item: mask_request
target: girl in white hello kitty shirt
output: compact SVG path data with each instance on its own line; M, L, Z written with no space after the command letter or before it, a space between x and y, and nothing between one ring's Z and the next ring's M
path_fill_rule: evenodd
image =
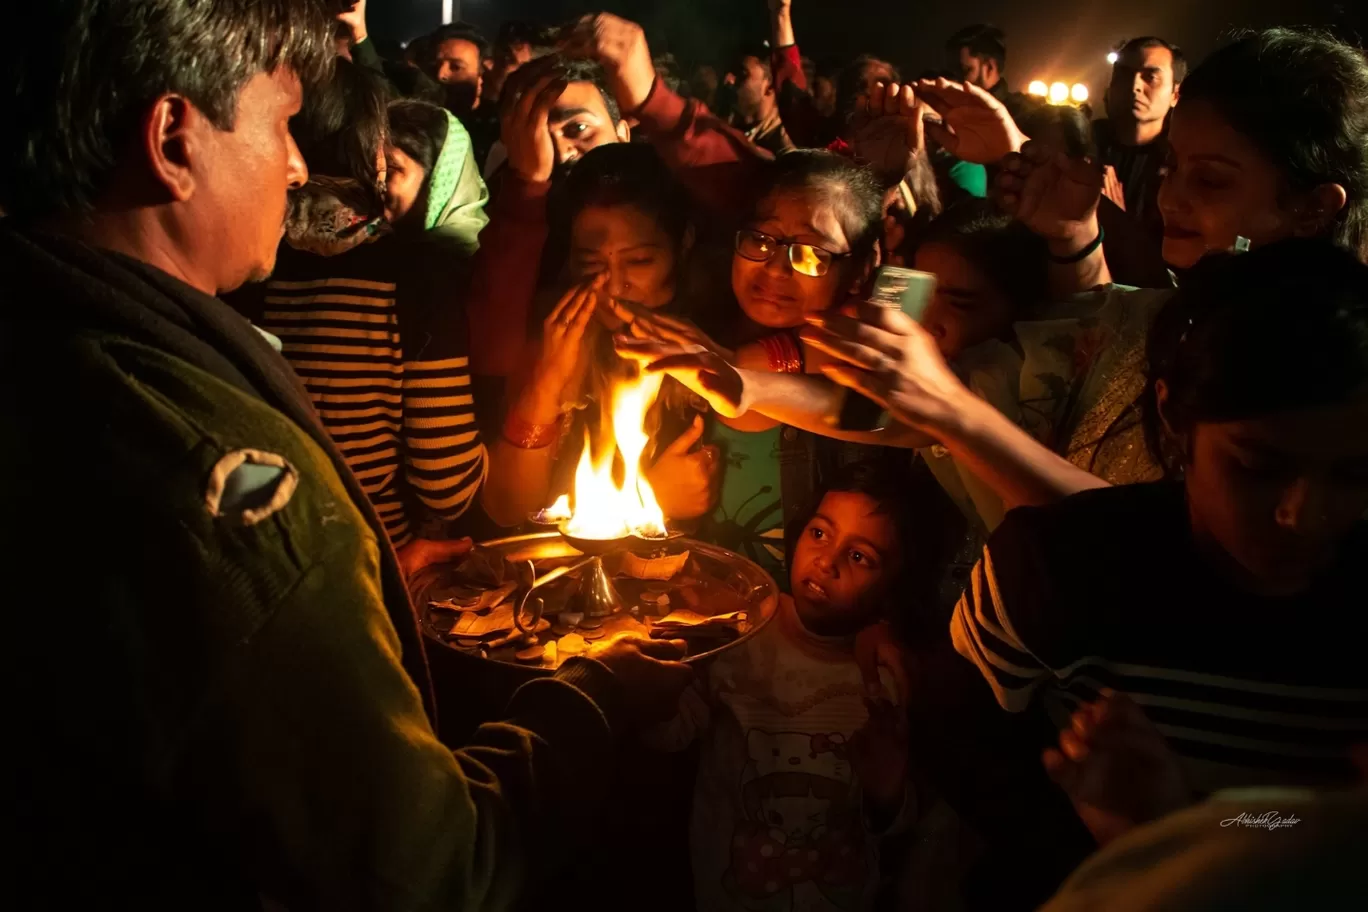
M828 488L795 545L790 575L792 597L782 597L775 619L748 643L717 658L685 700L679 718L651 735L655 747L681 749L697 736L703 738L690 827L696 901L699 910L860 910L870 907L879 879L877 847L880 837L916 821L918 801L907 782L907 735L892 679L867 685L855 658L855 635L879 621L889 600L898 597L912 518L898 493L897 481L860 464L845 467Z

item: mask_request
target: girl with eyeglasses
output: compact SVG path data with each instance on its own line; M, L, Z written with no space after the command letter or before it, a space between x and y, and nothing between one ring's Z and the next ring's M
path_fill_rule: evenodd
M882 227L882 188L873 173L838 155L814 150L782 154L767 170L763 193L736 233L731 268L732 291L739 306L733 338L751 339L736 349L735 363L753 370L794 374L817 370L797 333L808 316L838 308L863 288L877 262L877 243ZM708 440L720 449L724 466L718 508L700 530L701 535L756 559L781 580L786 504L790 514L804 497L815 472L811 451L792 429L757 413L737 418L719 418L710 425ZM670 337L647 320L632 323L635 335Z
M721 345L689 324L650 312L634 312L622 331L649 345L664 343L701 348L753 372L802 374L818 370L818 363L798 334L808 317L841 307L864 287L878 261L878 240L882 225L883 189L874 173L839 155L825 151L805 150L786 153L773 162L758 162L755 173L759 194L733 238L730 285L738 308L717 325ZM785 522L809 495L822 470L813 440L758 412L738 417L714 413L703 438L718 450L722 466L718 507L700 523L696 535L747 555L784 580Z

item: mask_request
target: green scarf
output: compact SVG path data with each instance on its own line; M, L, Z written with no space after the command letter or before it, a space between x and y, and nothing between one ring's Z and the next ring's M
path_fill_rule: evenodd
M478 235L489 220L483 209L490 197L474 161L470 136L460 121L448 112L448 132L441 151L429 174L428 199L424 216L424 232L448 240L469 253L478 247Z
M457 191L465 161L472 151L470 136L456 117L446 111L448 126L446 140L430 174L429 192L423 230L431 230L443 224L453 213L458 206L470 200L457 200Z

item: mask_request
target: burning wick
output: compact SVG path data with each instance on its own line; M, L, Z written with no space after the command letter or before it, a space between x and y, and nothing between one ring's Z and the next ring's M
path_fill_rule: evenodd
M641 470L641 459L650 438L645 428L646 414L658 394L663 374L648 374L620 384L613 390L612 421L615 443L595 462L588 435L576 469L573 492L573 510L570 495L563 495L543 513L546 521L563 523L565 534L587 540L612 540L634 536L645 538L666 538L665 518L651 487ZM619 485L613 480L613 467L618 451L623 455L624 481Z
M555 524L567 522L571 519L573 515L570 505L569 494L562 494L552 505L543 511L539 519L549 523Z

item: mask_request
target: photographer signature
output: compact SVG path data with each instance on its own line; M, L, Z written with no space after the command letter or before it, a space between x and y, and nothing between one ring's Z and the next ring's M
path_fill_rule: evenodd
M1294 814L1289 817L1284 817L1275 811L1269 811L1259 815L1242 813L1237 816L1220 821L1221 827L1238 826L1272 830L1291 827L1302 821Z

